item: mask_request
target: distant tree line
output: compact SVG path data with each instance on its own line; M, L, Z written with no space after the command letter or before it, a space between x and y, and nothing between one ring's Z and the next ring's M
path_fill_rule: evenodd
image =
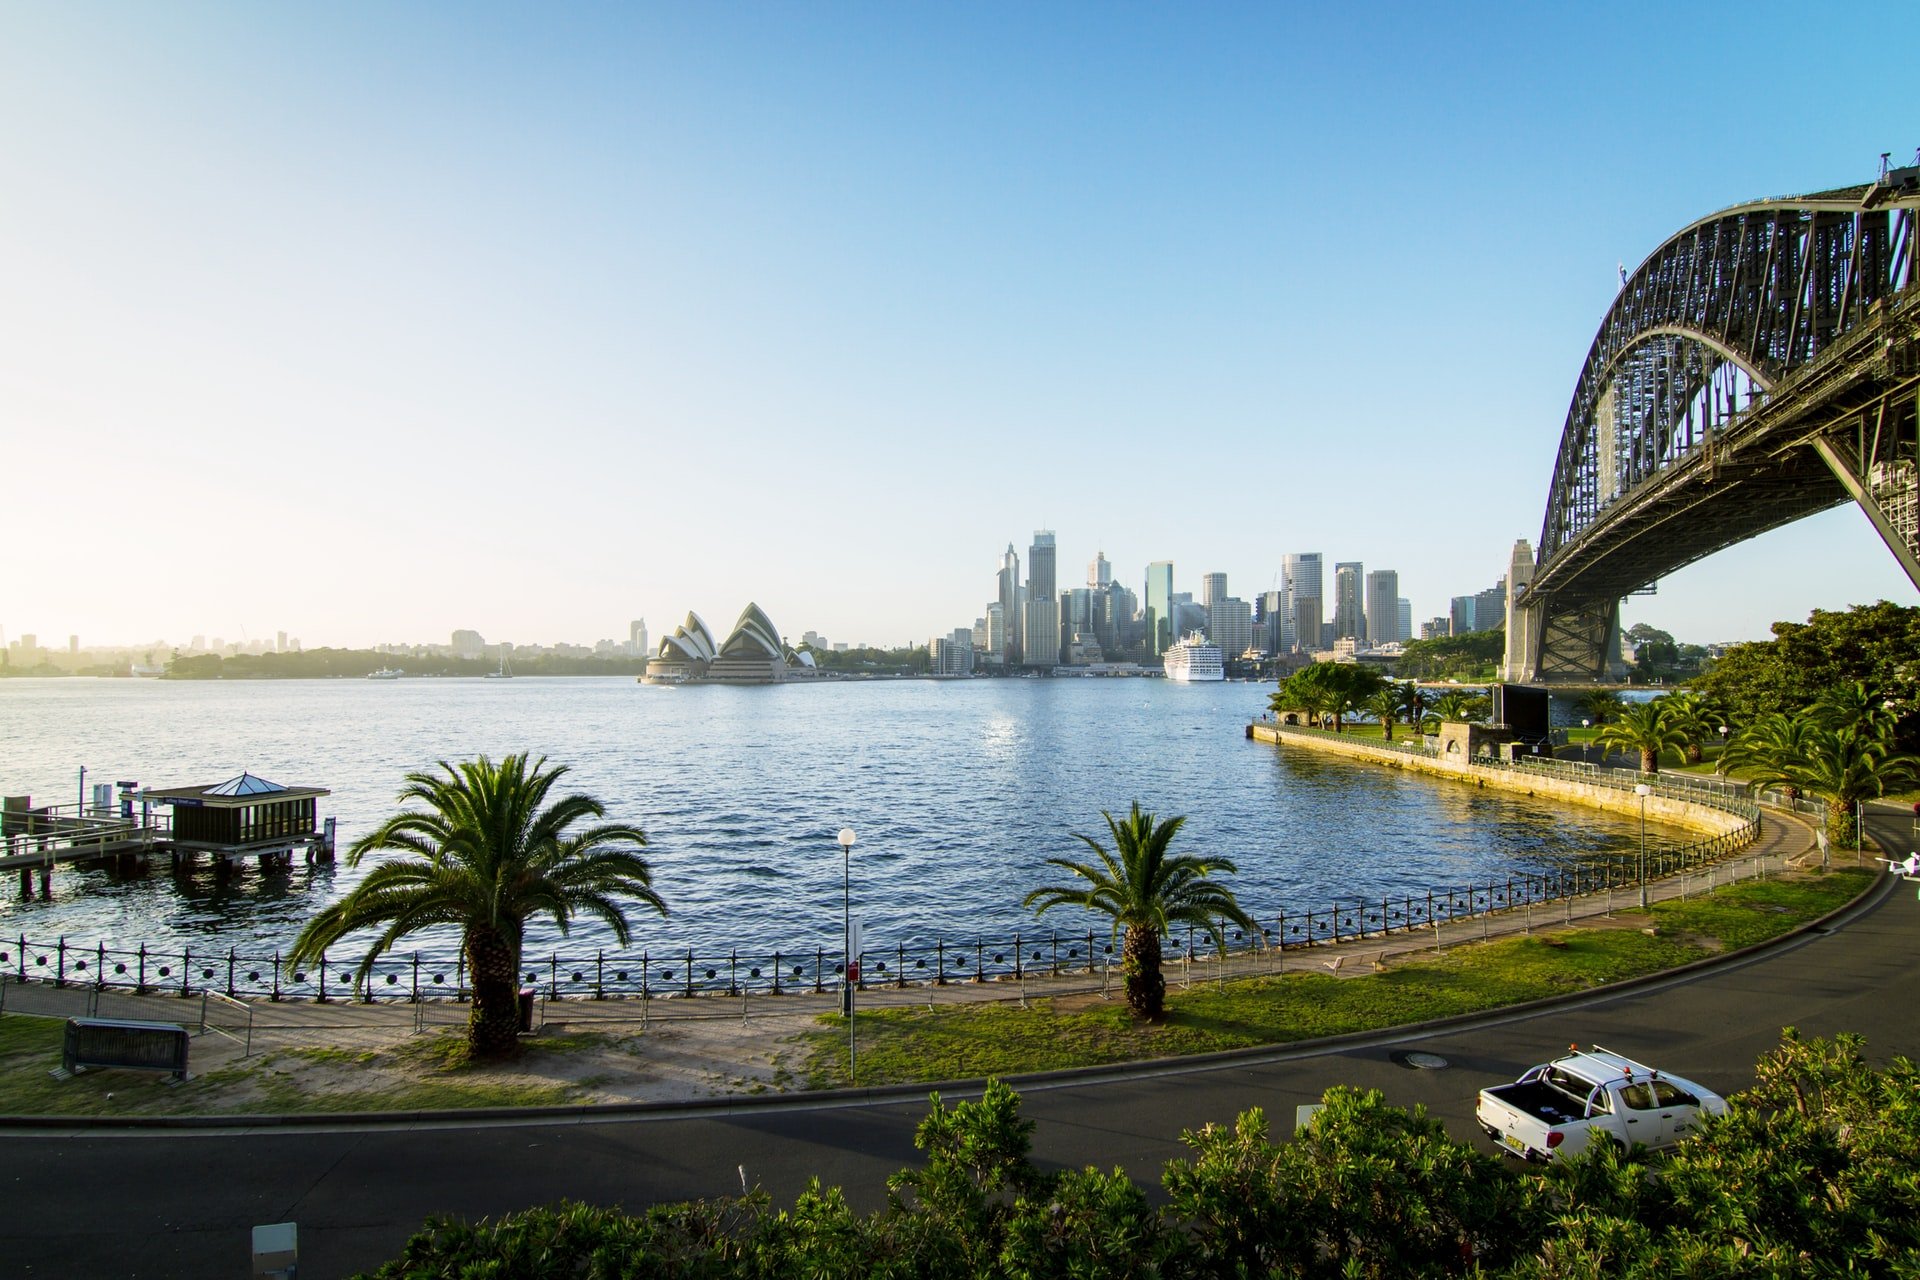
M1490 678L1505 655L1505 632L1503 628L1408 642L1394 666L1400 676L1417 680Z
M800 652L810 653L818 669L853 674L888 674L905 675L926 674L930 669L930 656L926 645L886 649L868 646L839 649L822 649L802 644Z
M1765 1278L1913 1276L1920 1234L1920 1071L1905 1057L1876 1069L1856 1035L1803 1041L1790 1029L1757 1067L1757 1083L1664 1157L1603 1144L1547 1166L1524 1164L1454 1138L1425 1110L1390 1107L1377 1091L1331 1088L1320 1112L1288 1141L1276 1142L1261 1109L1182 1135L1191 1155L1164 1166L1157 1202L1121 1169L1040 1170L1030 1159L1032 1129L1013 1090L991 1081L980 1101L945 1106L936 1094L914 1140L924 1163L891 1175L884 1209L856 1214L842 1190L812 1183L789 1208L775 1211L766 1192L657 1206L639 1214L564 1202L473 1225L435 1217L375 1280L462 1276L691 1278L823 1276L973 1278L1261 1277L1338 1280L1471 1276L1534 1280L1585 1277Z
M278 679L363 678L377 670L399 668L408 676L482 676L498 670L498 657L474 658L405 655L358 649L317 648L298 651L224 656L217 654L174 655L167 663L164 678L190 680L225 679ZM515 676L585 676L638 675L645 670L646 658L623 655L604 657L569 657L550 654L510 659Z

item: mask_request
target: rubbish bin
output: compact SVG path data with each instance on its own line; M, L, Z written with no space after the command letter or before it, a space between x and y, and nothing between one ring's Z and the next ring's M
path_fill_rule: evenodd
M518 1030L523 1033L531 1033L534 1029L534 1012L537 989L532 987L522 987L518 993Z

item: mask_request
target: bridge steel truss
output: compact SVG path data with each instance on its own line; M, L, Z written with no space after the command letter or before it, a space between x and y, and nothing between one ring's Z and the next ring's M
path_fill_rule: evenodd
M1506 678L1550 683L1588 681L1617 676L1619 600L1679 568L1753 536L1850 500L1860 504L1915 584L1920 586L1920 402L1920 167L1894 170L1874 184L1736 206L1687 227L1658 248L1624 284L1588 352L1565 420L1536 560L1516 562L1511 586Z

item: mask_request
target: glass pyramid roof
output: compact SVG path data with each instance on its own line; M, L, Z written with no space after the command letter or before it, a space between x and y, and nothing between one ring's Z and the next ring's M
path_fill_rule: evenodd
M287 789L279 784L256 777L244 771L239 776L205 790L204 794L208 796L224 796L228 797L260 795L282 792Z

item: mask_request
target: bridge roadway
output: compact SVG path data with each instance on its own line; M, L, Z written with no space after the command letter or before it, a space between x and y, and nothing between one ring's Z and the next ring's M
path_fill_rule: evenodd
M925 1110L923 1093L868 1100L783 1100L554 1121L355 1125L231 1130L7 1130L0 1176L0 1276L188 1278L247 1275L249 1230L256 1223L298 1222L302 1277L343 1276L390 1259L428 1214L493 1215L564 1197L636 1208L655 1202L738 1192L741 1173L786 1205L815 1173L867 1210L883 1204L885 1176L915 1161L911 1134ZM1179 1133L1262 1105L1279 1133L1290 1127L1295 1108L1336 1083L1378 1088L1396 1105L1424 1104L1458 1136L1481 1141L1470 1120L1477 1089L1513 1076L1573 1041L1606 1043L1730 1093L1750 1082L1752 1065L1790 1024L1807 1034L1864 1033L1873 1059L1920 1056L1920 1017L1899 992L1911 982L1920 911L1909 884L1888 877L1862 907L1833 927L1805 933L1749 958L1535 1012L1499 1014L1439 1031L1386 1033L1358 1045L1253 1054L1224 1063L1155 1065L1022 1087L1025 1114L1036 1121L1034 1157L1046 1167L1123 1166L1138 1180L1155 1185L1163 1162L1184 1154ZM1869 827L1885 848L1906 851L1916 843L1910 814L1870 810ZM1448 1059L1447 1070L1408 1070L1391 1061L1391 1050L1416 1047Z

